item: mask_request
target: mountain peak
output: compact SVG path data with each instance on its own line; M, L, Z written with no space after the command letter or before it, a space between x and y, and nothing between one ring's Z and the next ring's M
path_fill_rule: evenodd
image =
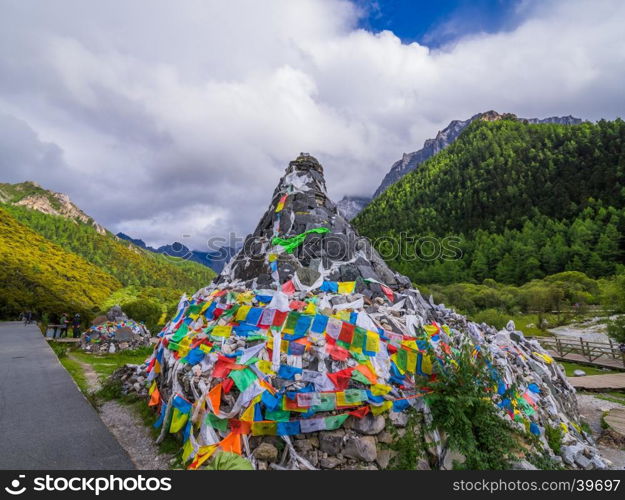
M385 190L419 165L451 144L469 124L477 120L492 122L502 120L518 120L532 124L552 123L566 125L574 125L582 123L581 119L570 116L559 117L555 116L543 119L531 118L518 118L514 113L500 113L494 110L489 110L474 115L466 120L452 120L444 129L439 131L434 138L426 139L421 150L410 153L404 153L401 159L394 163L373 195L373 199L382 194ZM353 218L360 210L355 213L352 209Z
M17 206L22 206L26 208L50 215L60 216L78 222L92 225L100 234L104 234L107 230L75 205L67 194L47 190L37 183L33 181L25 181L25 182L13 184L0 184L0 202L6 203Z

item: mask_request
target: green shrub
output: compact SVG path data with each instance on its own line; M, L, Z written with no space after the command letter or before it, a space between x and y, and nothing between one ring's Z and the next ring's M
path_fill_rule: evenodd
M511 316L507 314L495 309L486 309L488 310L481 311L471 316L472 320L478 323L486 323L500 329L504 328Z
M460 452L467 458L462 467L470 470L507 469L512 456L519 448L514 436L515 432L510 423L503 419L489 397L485 397L485 390L492 385L489 367L482 356L472 357L472 346L465 346L455 358L456 366L449 365L444 369L440 370L436 379L427 383L432 392L426 396L426 402L429 406L432 416L431 428L445 432L450 449Z
M559 427L552 427L548 425L545 428L545 437L550 447L555 454L558 455L560 454L561 450L563 435L562 429Z
M608 321L607 326L607 333L609 337L620 343L625 343L625 316L620 316L613 320Z

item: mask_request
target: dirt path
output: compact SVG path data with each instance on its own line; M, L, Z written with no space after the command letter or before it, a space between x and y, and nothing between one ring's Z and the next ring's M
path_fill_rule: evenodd
M99 378L97 374L90 364L81 361L70 353L66 356L71 359L80 365L85 377L90 392L97 392L100 388L100 382Z
M138 470L167 470L173 455L161 454L151 434L150 430L130 408L116 401L108 401L100 406L100 416L105 424L121 445L127 451Z
M103 403L98 409L100 418L127 453L138 470L167 470L173 455L161 454L153 438L149 429L130 407L113 400ZM86 379L90 392L95 392L100 389L101 385L98 374L89 363L84 363L70 353L68 357L80 364Z
M593 395L585 394L578 394L577 398L580 414L590 427L594 438L597 439L603 431L601 424L601 420L604 413L614 408L624 408L624 406L615 402L607 401L598 398ZM611 469L621 470L625 469L625 450L601 445L597 446L603 458L609 460L612 464Z

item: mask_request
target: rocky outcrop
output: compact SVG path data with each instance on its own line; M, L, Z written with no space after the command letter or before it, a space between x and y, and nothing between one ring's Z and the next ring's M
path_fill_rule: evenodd
M362 211L366 205L372 201L372 197L344 196L337 204L337 208L339 212L345 219L350 220L352 219Z
M71 200L68 195L43 189L37 184L33 182L22 183L29 189L35 188L35 192L27 195L14 202L15 205L25 207L46 214L60 216L78 222L91 225L101 234L106 234L106 229L95 221L76 206ZM11 186L14 190L19 191L22 184Z

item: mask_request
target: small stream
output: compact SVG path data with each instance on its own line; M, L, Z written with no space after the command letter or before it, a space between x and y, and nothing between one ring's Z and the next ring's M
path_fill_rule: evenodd
M563 336L577 338L582 337L585 341L609 343L609 339L606 333L605 317L593 317L581 322L557 327L549 329L548 331L557 336ZM617 316L614 316L609 319L615 318Z

